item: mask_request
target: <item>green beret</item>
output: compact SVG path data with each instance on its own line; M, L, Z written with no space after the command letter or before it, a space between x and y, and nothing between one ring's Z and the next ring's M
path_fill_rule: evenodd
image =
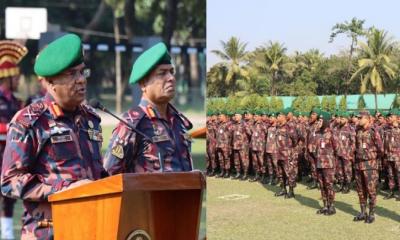
M38 76L47 77L54 76L62 72L67 69L83 63L83 54L81 40L77 35L73 34L68 34L59 38L52 42L38 54L37 58L34 65L34 71Z
M317 113L315 114L320 115L321 111L321 109L317 107L314 107L310 112L310 116L312 113Z
M375 116L376 112L374 109L370 109L368 110L371 116Z
M387 116L393 115L398 116L399 116L400 113L398 109L394 108L395 109L391 109L388 114Z
M138 82L155 68L158 64L171 64L171 58L169 54L166 46L164 43L160 42L149 49L145 51L138 57L133 65L132 71L129 79L129 83L133 85Z
M325 120L330 120L331 118L331 114L328 112L324 111L320 111L319 118Z

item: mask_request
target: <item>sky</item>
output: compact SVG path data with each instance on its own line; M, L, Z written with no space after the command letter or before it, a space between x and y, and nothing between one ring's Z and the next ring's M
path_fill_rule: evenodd
M387 31L395 40L399 40L400 34L400 0L335 0L331 1L317 0L213 0L207 0L207 69L221 60L210 51L217 49L221 50L221 41L227 42L230 37L234 36L247 43L246 49L250 51L270 41L278 41L286 46L288 55L297 51L304 52L313 48L318 49L327 56L349 49L351 39L343 35L336 37L333 43L328 43L332 28L335 24L350 21L354 17L365 20L364 27L374 26Z

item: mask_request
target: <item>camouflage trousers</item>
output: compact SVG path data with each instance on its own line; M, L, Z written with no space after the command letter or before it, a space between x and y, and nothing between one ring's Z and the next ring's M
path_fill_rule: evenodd
M239 172L243 169L244 173L248 173L249 169L249 151L247 150L233 150L233 158L236 171Z
M296 185L296 176L293 176L294 161L290 160L278 160L277 175L278 180L280 184L283 184L284 186L288 185L291 187L295 187Z
M207 145L206 163L206 169L216 169L217 167L216 153L216 149L215 146L210 146L212 145L207 143L208 147Z
M276 154L269 153L265 153L265 160L269 176L271 176L275 173L276 176L277 174L277 167L278 163L277 158L275 155Z
M336 163L336 173L338 182L346 183L350 183L352 178L352 161L341 157L338 157Z
M318 168L317 171L317 175L320 186L321 192L321 194L323 201L328 201L332 203L334 201L335 197L335 192L333 188L335 176L335 169L333 168Z
M356 188L359 198L360 204L367 204L367 197L369 200L369 204L370 208L372 208L376 206L376 191L378 180L378 170L374 169L360 170L356 169L355 172Z
M266 173L266 169L264 159L264 152L262 151L251 151L251 155L253 167L256 173Z
M395 179L397 176L397 185L400 192L400 161L387 161L386 165L387 167L388 178L389 182L389 186L390 190L394 190L394 189L396 185Z
M8 197L6 197L0 194L0 196L2 207L2 213L4 217L7 217L12 218L13 216L14 204L15 206L16 200Z
M220 167L221 170L226 169L224 170L229 170L231 165L230 164L230 154L228 149L218 148L217 147L215 156L216 155L218 159Z
M299 163L299 156L300 155L296 154L295 155L293 158L292 163L292 167L290 169L290 174L289 172L290 177L295 179L296 182L296 180L298 175Z
M318 180L317 175L316 161L316 157L315 157L314 153L312 153L308 152L307 155L307 159L310 167L311 175L312 179L316 181Z

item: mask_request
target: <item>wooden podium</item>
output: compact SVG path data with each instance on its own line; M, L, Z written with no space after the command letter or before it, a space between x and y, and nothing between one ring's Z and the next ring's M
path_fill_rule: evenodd
M51 202L53 223L55 240L96 240L148 240L187 240L198 239L203 192L205 188L205 178L201 172L185 172L183 173L170 173L120 174L103 179L49 196L49 202Z

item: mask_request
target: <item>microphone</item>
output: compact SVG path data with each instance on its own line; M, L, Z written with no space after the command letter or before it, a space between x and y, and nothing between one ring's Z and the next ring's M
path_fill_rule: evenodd
M97 109L99 109L104 112L109 114L120 121L130 129L144 138L153 144L154 144L154 141L152 139L142 132L134 127L133 125L121 118L114 114L105 107L96 99L92 99L89 101L89 105L94 108Z

